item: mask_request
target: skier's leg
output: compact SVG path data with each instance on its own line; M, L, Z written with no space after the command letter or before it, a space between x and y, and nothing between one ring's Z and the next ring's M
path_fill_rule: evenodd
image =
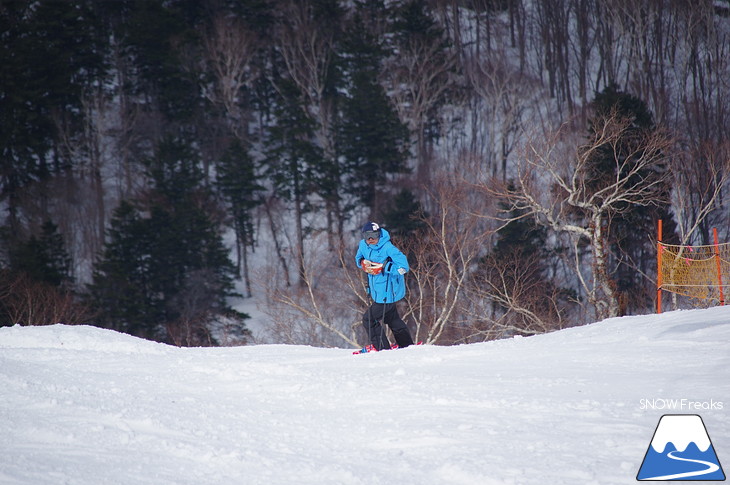
M378 319L383 317L383 311L382 304L373 303L367 311L363 315L362 319L363 325L372 345L379 351L390 347L386 336L384 327L380 323Z
M397 344L399 348L406 347L414 343L409 330L404 321L400 317L395 303L388 304L388 308L385 310L384 323L388 325L392 331Z

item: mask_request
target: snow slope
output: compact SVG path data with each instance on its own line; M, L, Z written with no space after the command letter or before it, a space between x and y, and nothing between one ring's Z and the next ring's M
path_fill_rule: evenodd
M17 484L319 484L632 484L662 414L700 414L726 473L730 460L730 307L718 308L619 318L545 335L453 347L422 346L371 354L352 355L350 350L274 345L209 349L174 348L90 326L0 327L0 484Z

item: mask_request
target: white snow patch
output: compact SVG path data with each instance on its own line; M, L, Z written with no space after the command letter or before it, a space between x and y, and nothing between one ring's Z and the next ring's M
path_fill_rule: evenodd
M618 318L540 336L453 347L424 346L353 356L350 350L277 345L224 348L178 348L145 341L112 331L83 326L0 327L0 484L150 484L154 485L255 484L613 484L632 483L662 414L683 414L682 409L650 409L642 404L654 398L722 402L720 409L684 410L685 414L701 414L719 457L730 453L730 307Z

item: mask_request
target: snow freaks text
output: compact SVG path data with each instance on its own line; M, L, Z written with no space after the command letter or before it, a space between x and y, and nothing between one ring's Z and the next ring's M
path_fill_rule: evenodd
M657 398L659 399L642 398L640 401L640 410L664 410L681 411L722 410L725 404L721 401L709 400L711 401L699 401L688 399L673 399Z

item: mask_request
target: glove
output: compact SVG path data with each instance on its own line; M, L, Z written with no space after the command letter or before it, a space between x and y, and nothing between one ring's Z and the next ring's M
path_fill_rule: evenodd
M400 266L397 270L397 271L400 275L404 275L407 271L405 268L401 267Z
M361 266L363 270L367 273L372 275L376 275L381 273L383 268L383 264L379 263L375 263L364 258L361 262Z

